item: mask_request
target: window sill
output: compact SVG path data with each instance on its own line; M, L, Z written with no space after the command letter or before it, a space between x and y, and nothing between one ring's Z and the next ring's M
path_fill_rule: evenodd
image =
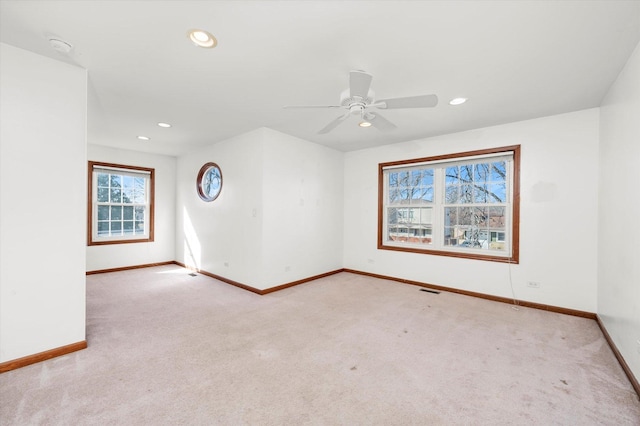
M478 260L515 264L519 264L519 259L517 253L511 256L505 255L503 256L468 252L469 251L439 250L419 248L415 246L401 246L378 244L378 249L383 250L406 252L442 256Z
M111 239L113 238L105 239L101 239L88 241L88 246L103 245L119 244L138 243L147 243L155 241L153 238L145 237L143 238L139 238L117 239Z

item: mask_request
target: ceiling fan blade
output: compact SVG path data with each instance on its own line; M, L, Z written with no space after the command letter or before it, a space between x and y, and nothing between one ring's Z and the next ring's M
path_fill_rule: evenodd
M379 114L377 113L370 113L365 117L371 124L379 130L385 132L393 130L398 127L392 123Z
M396 98L377 100L375 106L382 109L413 108L434 107L438 104L438 99L436 95L423 95L419 96Z
M319 134L325 134L329 132L335 128L351 114L348 113L338 117L332 121L326 126L317 132Z
M372 79L372 75L360 70L350 71L350 95L352 98L356 96L363 98L367 98L371 83Z
M325 109L328 108L341 108L344 106L338 105L286 105L282 108L289 109L302 109L321 108Z

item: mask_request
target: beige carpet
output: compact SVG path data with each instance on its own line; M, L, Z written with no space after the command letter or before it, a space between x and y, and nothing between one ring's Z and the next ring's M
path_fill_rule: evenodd
M438 295L420 291L418 287L343 273L261 297L204 276L191 277L185 269L171 266L87 276L88 349L0 375L0 425L137 425L208 425L213 424L236 425L435 425L439 424L640 425L640 402L594 321L499 303L444 292Z

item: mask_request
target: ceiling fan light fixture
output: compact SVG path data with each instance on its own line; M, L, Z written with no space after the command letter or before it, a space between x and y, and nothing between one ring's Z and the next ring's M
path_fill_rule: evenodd
M462 97L456 97L458 98L454 98L451 100L449 102L450 105L460 105L466 102L469 99Z
M363 121L358 124L358 125L363 128L369 127L373 124L371 122L367 121Z
M213 48L217 46L217 41L215 37L210 33L204 30L197 29L193 29L188 32L188 37L196 46L206 48Z

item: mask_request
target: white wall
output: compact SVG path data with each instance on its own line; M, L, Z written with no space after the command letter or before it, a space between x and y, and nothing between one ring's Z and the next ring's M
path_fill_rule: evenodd
M176 254L177 260L186 264L259 289L264 289L341 268L342 259L341 251L342 237L342 154L337 151L270 130L262 128L210 146L179 158L177 167ZM201 166L212 160L222 168L223 186L219 197L211 203L202 202L196 194L196 177Z
M343 184L343 153L265 128L265 147L263 155L263 277L263 288L271 287L342 268Z
M600 111L600 181L598 299L597 311L607 330L636 377L640 378L640 229L637 222L640 218L640 189L640 43L604 99Z
M505 297L514 297L523 300L592 312L596 309L598 122L598 109L591 109L578 112L531 120L347 153L345 159L344 267L357 270ZM484 261L382 250L377 250L377 183L378 163L518 144L521 145L520 263L516 265ZM542 285L537 289L526 287L527 281L537 281Z
M190 154L179 157L177 161L176 204L176 260L184 263L189 266L222 276L249 285L256 285L260 280L260 272L262 261L262 129L258 130L209 146ZM223 184L220 195L212 202L203 202L198 196L196 190L196 178L201 167L207 162L214 162L220 166L223 178Z
M89 144L87 151L88 160L151 168L155 168L154 242L86 246L86 270L91 271L171 261L175 260L175 201L176 157L117 149Z
M4 44L0 45L0 235L0 363L85 340L85 232L87 77L85 70Z

